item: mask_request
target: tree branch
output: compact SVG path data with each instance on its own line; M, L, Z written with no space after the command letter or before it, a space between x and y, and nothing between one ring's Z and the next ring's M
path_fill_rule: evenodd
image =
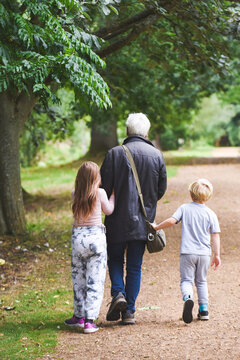
M129 34L113 43L104 49L102 49L96 52L100 57L105 57L109 55L114 52L118 51L119 50L133 41L143 32L148 28L155 22L159 19L159 14L155 14L153 15L148 17L144 22L139 24L139 25L133 27L133 29Z
M125 32L134 26L143 21L147 18L155 13L155 9L147 9L138 14L123 21L115 23L111 23L109 26L101 28L96 32L95 33L96 36L100 37L105 40L108 40L120 34Z

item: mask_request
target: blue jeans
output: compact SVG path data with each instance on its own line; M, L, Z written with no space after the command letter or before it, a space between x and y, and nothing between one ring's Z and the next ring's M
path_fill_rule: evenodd
M114 298L120 291L125 295L127 303L127 309L135 312L135 303L140 289L141 277L141 268L143 256L145 249L145 241L130 241L126 243L114 243L108 244L107 248L108 256L108 264L109 272L111 283L111 294ZM124 283L124 261L125 249L126 251L126 271L125 286Z

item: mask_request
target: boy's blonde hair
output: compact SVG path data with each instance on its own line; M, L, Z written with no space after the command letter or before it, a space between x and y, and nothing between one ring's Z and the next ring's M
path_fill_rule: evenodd
M202 202L206 202L212 195L213 191L213 187L211 183L206 179L198 179L189 185L189 189L191 197L193 201Z

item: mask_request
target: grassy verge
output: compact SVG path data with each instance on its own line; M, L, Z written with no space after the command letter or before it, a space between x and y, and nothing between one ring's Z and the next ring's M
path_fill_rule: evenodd
M22 182L24 189L32 194L36 194L38 192L44 192L47 188L54 189L58 188L62 189L67 186L74 183L74 181L78 168L53 167L48 168L32 168L22 169L21 174Z
M163 152L165 158L172 157L172 158L185 157L191 158L196 157L194 158L205 157L211 157L214 149L214 147L205 145L204 146L193 149L183 149L167 151Z
M167 151L163 152L163 153L165 160L167 166L190 165L195 164L198 160L196 159L209 158L213 155L212 154L214 147L208 146L204 145L206 146L200 147L196 149L181 149L174 151Z
M18 239L17 246L12 244L15 257L12 255L6 258L6 263L3 267L8 273L3 273L5 282L1 285L0 310L0 359L12 360L25 359L30 360L38 358L45 354L54 352L57 342L58 333L66 328L63 324L64 319L72 313L72 289L70 267L70 253L71 221L68 220L68 231L61 229L55 229L57 224L53 224L52 228L48 228L47 232L37 231L31 233L27 239ZM9 281L13 282L13 278L15 285L9 287ZM11 270L15 275L11 279ZM24 253L22 250L28 250Z
M32 168L22 169L21 174L22 184L24 189L32 194L42 193L49 194L54 194L58 193L72 189L78 169L82 162L75 162L74 167L66 166L57 167L41 168ZM177 166L167 166L167 173L168 177L176 176L177 172ZM100 161L95 161L98 163Z
M5 320L0 328L1 335L0 348L1 358L4 359L14 360L19 359L34 359L48 352L49 353L53 352L57 342L57 334L62 327L64 304L68 295L67 290L35 291L30 290L25 293L20 294L12 303L16 304L14 311L8 311L5 316Z

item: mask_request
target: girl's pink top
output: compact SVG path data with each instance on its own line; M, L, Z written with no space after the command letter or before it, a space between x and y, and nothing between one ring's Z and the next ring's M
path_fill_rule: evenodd
M115 200L114 198L114 194L111 195L109 199L108 198L106 193L104 189L100 188L98 190L96 205L93 211L89 217L84 221L82 220L81 216L77 219L75 219L74 224L74 226L78 227L85 226L93 226L102 225L102 211L103 211L105 215L109 215L113 213ZM74 189L72 192L72 199L74 196Z

